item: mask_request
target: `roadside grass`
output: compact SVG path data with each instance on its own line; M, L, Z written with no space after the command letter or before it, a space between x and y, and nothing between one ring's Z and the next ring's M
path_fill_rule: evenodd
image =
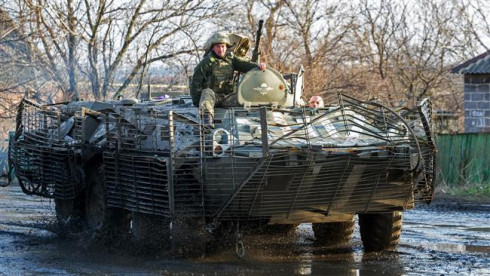
M467 201L479 203L490 203L490 183L481 183L477 184L462 184L458 186L450 186L443 184L438 185L436 189L436 198L439 196L447 198L451 198L458 201Z

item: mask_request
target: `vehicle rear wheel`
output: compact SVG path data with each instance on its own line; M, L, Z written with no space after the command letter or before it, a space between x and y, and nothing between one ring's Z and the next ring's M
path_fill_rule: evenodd
M312 226L315 237L318 244L325 245L330 245L344 243L349 242L353 234L355 226L355 218L353 214L351 219L347 221L334 222L320 223L313 223Z
M373 214L359 214L359 222L361 238L365 249L365 251L375 251L394 250L400 239L402 223L402 212L396 211L396 212Z
M85 205L85 220L88 233L91 238L95 241L102 241L110 242L115 241L120 237L129 234L130 218L129 214L126 210L111 208L107 208L106 191L103 171L99 165L95 167L89 167L87 174L87 187Z

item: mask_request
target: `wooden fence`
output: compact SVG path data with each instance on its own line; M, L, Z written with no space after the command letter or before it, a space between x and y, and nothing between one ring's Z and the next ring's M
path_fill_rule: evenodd
M486 184L490 183L490 133L466 133L464 134L442 134L437 136L437 146L438 150L437 157L437 182L446 184L452 186L466 184Z

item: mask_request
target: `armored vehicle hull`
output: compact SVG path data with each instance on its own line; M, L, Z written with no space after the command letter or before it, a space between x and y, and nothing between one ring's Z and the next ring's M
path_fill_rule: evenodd
M16 133L11 137L10 160L24 193L55 199L57 215L61 227L67 227L80 220L94 235L107 234L113 237L131 232L137 240L153 239L156 229L161 242L175 241L183 228L216 230L225 225L241 228L260 227L289 231L299 223L313 223L316 239L322 243L346 241L352 233L354 215L358 214L363 242L367 250L392 249L397 244L401 227L401 212L414 207L417 202L430 202L433 195L435 148L431 131L431 107L429 101L423 101L417 108L393 110L377 102L363 102L340 94L339 104L317 109L285 104L245 104L241 107L217 108L212 127L202 123L202 115L186 97L166 102L134 103L126 100L109 102L80 102L43 106L24 100L19 108Z

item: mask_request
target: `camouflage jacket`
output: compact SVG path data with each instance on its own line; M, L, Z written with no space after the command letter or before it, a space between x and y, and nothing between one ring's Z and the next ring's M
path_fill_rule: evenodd
M233 81L234 71L238 71L244 73L258 66L256 63L250 62L235 56L231 53L229 53L223 58L219 57L212 51L206 55L196 67L190 85L190 92L194 105L198 106L202 89L209 88L218 94L229 94L233 92Z

